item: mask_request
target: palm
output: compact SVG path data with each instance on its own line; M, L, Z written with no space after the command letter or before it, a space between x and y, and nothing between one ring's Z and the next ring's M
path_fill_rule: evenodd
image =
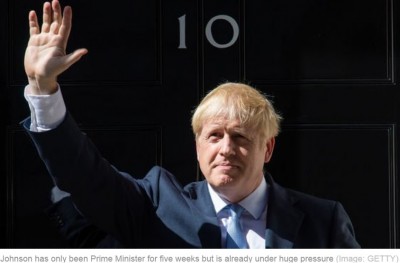
M58 75L62 72L60 72L63 62L63 57L66 55L65 50L61 43L62 39L58 36L53 34L45 33L40 33L42 34L32 36L29 41L28 46L26 50L25 57L25 66L26 74L31 77L42 77Z

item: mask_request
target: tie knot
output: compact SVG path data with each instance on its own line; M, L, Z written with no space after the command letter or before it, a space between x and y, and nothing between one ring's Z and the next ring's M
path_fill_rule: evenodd
M239 218L244 210L245 209L241 206L237 204L231 204L226 207L230 210L231 213L231 216L237 216Z

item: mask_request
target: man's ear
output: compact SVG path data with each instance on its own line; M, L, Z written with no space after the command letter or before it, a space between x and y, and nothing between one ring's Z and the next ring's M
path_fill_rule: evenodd
M196 136L195 141L196 151L196 155L197 161L199 161L198 148L199 147L198 144L198 139Z
M266 143L266 149L264 162L267 163L270 161L272 156L275 144L275 137L273 137L269 139Z

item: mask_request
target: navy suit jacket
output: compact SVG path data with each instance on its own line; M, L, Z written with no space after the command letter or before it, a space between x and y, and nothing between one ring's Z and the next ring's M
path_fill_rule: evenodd
M74 202L88 221L120 242L125 247L150 248L221 248L221 233L206 181L195 182L182 187L171 173L160 167L153 167L143 179L131 179L123 176L103 158L88 138L81 132L69 113L66 118L57 129L42 133L30 132L28 128L30 124L29 118L24 122L24 126L31 137L41 157L59 188L70 193ZM284 188L274 182L271 176L266 175L269 192L269 198L266 229L265 230L266 248L343 248L358 247L350 220L340 203L321 199Z

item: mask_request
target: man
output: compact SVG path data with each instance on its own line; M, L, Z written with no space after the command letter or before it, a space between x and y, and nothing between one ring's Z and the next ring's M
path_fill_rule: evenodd
M31 118L25 121L24 125L36 146L57 186L68 192L79 210L95 226L114 238L125 247L164 248L217 248L221 247L260 248L291 248L358 247L349 218L339 203L320 199L283 188L274 182L270 175L263 173L263 166L270 161L279 129L280 116L276 113L271 104L260 92L250 86L238 83L225 83L210 92L202 101L194 113L192 122L199 165L206 180L192 183L182 188L171 173L160 167L155 167L141 180L129 179L104 160L89 139L80 132L75 122L66 110L56 77L87 53L87 49L79 49L67 56L65 51L71 27L72 8L66 6L62 15L59 0L53 0L51 4L45 3L43 9L43 24L40 30L35 11L29 13L30 37L25 57L25 68L29 83L24 91L31 110Z

